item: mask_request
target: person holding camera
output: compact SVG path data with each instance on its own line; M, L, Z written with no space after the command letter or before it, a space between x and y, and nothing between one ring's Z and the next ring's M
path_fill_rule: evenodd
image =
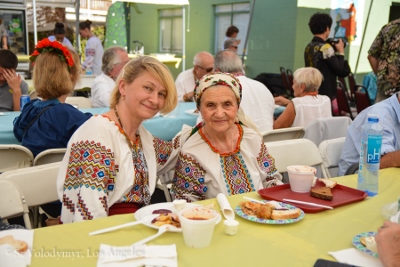
M336 114L338 111L336 97L337 77L344 77L348 76L350 72L350 68L347 61L344 58L344 52L345 44L342 39L327 39L330 33L332 22L330 15L323 13L316 13L311 17L308 25L311 31L314 36L310 43L306 46L304 54L305 62L305 66L317 68L322 74L324 78L318 92L331 98L333 111Z

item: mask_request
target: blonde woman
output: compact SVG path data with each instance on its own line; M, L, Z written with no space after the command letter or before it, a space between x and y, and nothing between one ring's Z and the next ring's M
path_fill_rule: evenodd
M318 69L310 67L304 67L306 68L301 68L295 71L293 75L293 87L295 97L291 101L286 99L280 99L286 101L286 108L282 114L275 120L273 127L275 129L299 126L306 128L310 123L319 118L332 117L332 109L329 97L318 94L318 89L322 83L323 77Z
M170 170L174 167L179 146L179 136L169 142L153 137L142 125L143 121L152 117L158 112L165 114L173 110L177 104L177 95L173 79L167 67L157 60L151 57L146 56L131 61L125 65L117 79L115 87L111 95L110 111L102 115L95 116L90 119L78 129L71 139L58 176L57 184L59 197L63 201L61 220L64 223L95 219L115 214L132 213L142 206L150 204L150 198L155 189L157 176Z

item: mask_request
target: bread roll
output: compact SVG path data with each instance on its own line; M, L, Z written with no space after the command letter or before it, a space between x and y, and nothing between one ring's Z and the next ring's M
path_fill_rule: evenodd
M7 236L3 236L5 237L0 238L0 244L8 244L12 246L13 246L16 251L21 253L27 251L28 247L28 245L25 241L19 240L15 240L13 236L9 235Z
M272 212L271 219L276 220L292 219L296 218L300 216L300 209L296 208L297 209L283 210L273 210Z
M335 187L337 184L337 182L335 180L326 178L319 178L318 180L324 183L326 187L331 188L331 189Z

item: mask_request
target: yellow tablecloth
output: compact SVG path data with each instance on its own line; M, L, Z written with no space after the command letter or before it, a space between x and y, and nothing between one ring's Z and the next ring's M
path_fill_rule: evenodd
M311 214L307 214L303 220L293 224L283 225L268 225L251 222L236 216L240 224L238 234L234 236L225 235L223 229L223 223L218 224L215 229L211 246L201 249L193 249L185 246L181 233L167 233L148 243L150 244L165 245L175 243L177 247L179 266L312 266L318 258L334 260L327 252L340 250L352 247L352 238L359 233L375 230L384 223L380 211L383 204L396 201L400 194L400 169L393 168L381 170L378 196L332 210ZM96 266L99 247L101 243L117 246L126 246L156 233L156 230L140 225L96 236L88 236L89 232L107 227L113 226L134 220L133 215L120 215L91 221L43 228L35 230L33 250L32 266ZM338 183L347 186L356 187L356 175L337 178ZM227 198L234 208L243 199L243 195L238 195ZM216 198L200 202L204 204L215 203L216 210L219 208ZM249 197L260 198L257 193L248 193Z

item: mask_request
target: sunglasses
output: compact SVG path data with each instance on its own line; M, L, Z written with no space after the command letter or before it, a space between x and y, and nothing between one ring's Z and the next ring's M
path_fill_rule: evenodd
M198 65L197 66L202 69L208 73L213 71L213 67L208 68L204 68Z

